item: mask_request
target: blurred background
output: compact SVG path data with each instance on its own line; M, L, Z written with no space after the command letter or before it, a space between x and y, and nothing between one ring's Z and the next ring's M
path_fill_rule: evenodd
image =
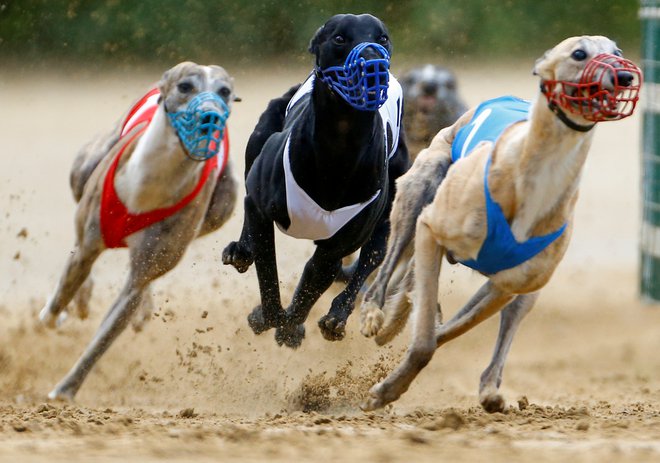
M104 253L94 267L95 288L91 320L70 319L59 331L44 331L35 317L55 287L74 240L73 217L76 209L68 184L70 166L78 150L97 133L108 130L167 69L183 60L222 64L233 77L242 102L233 106L229 126L235 175L242 179L245 144L267 102L305 78L313 63L306 46L318 27L337 12L371 13L386 21L394 46L392 65L395 76L425 62L449 66L456 74L459 91L468 106L506 93L533 99L539 94L539 80L530 72L536 58L570 35L597 34L614 38L627 56L640 63L641 25L638 0L365 0L260 0L0 0L0 318L0 403L38 403L79 356L124 283L128 258L125 250ZM353 398L367 390L377 363L392 369L410 340L407 333L398 337L391 347L380 348L360 334L357 310L350 319L346 339L339 344L323 341L316 324L340 289L336 284L315 306L307 322L307 339L298 352L276 347L271 332L254 337L244 318L260 300L254 268L241 275L221 263L222 249L240 234L243 212L240 200L230 221L218 231L192 243L178 267L152 286L157 313L141 335L128 330L95 368L78 399L91 406L175 408L191 407L246 416L292 410L288 397L296 397L309 375L326 375L346 384L339 371L349 363L362 382L342 393ZM628 416L628 410L648 410L656 418L660 397L660 310L645 310L639 299L639 261L642 109L630 118L598 127L584 172L572 241L566 255L513 345L503 389L509 403L527 393L531 403L581 407L596 404L626 406L621 427L602 427L606 436L643 439L627 424L643 420ZM399 410L456 406L468 411L476 405L477 380L491 353L498 321L495 316L442 351L397 406ZM440 296L447 319L460 308L484 279L460 266L443 265ZM313 245L276 234L283 301L289 301ZM575 439L581 449L605 448L594 425ZM511 432L502 432L505 453L510 450ZM24 434L33 446L42 436L33 431ZM580 461L567 452L560 461ZM492 434L490 425L474 442ZM619 454L598 461L620 461ZM553 422L552 436L562 435ZM590 437L594 447L580 446ZM377 460L392 459L386 451ZM4 440L0 431L0 461Z
M386 21L395 47L395 59L407 61L410 57L431 56L439 60L457 62L476 59L507 60L534 58L567 36L585 34L606 35L615 40L629 55L638 53L640 38L637 0L591 0L571 1L537 0L399 0L393 1L371 0L356 1L350 0L241 1L229 0L8 0L0 1L0 58L4 64L25 68L56 65L83 64L98 67L172 64L187 59L200 62L229 61L239 64L256 64L265 60L310 63L306 52L308 42L317 28L332 15L340 12L371 13Z

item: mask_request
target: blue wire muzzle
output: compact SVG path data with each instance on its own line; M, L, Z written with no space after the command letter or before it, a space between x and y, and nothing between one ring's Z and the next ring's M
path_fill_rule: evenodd
M221 97L212 92L201 92L190 100L185 111L167 112L171 123L185 149L187 155L195 161L204 161L210 159L218 153L223 139L225 126L230 113L230 109Z
M358 110L365 111L374 111L380 108L386 101L389 82L390 55L384 47L376 43L364 42L355 46L348 55L343 66L334 66L323 69L317 69L320 79L345 100L349 105ZM362 55L366 49L373 49L382 58L365 59Z

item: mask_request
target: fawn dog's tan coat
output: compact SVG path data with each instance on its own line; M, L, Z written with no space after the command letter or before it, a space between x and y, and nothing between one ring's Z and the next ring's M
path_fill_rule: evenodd
M470 110L452 126L440 131L427 149L422 151L410 171L398 180L396 197L391 215L392 228L386 258L373 284L366 293L361 315L361 331L381 344L390 340L405 324L413 298L413 337L405 359L393 373L372 388L363 408L375 409L395 400L406 391L415 377L430 360L438 347L464 333L501 310L501 325L492 361L482 375L479 393L481 403L488 412L502 410L505 402L498 393L504 362L517 327L537 298L539 290L547 283L564 254L570 240L581 172L594 134L589 128L595 123L580 116L563 114L570 119L564 122L550 109L544 96L540 93L530 110L529 119L508 127L495 143L487 142L478 145L469 156L451 165L451 147L458 130L471 120L475 110ZM484 169L489 156L492 163L487 177L491 196L501 207L518 242L554 231L567 224L563 233L543 251L520 265L487 276L488 280L465 306L447 324L441 324L441 315L437 301L439 275L442 259L462 261L476 258L486 237L487 227L484 193ZM601 35L567 38L537 61L533 72L544 81L578 81L588 59L603 53L621 55L615 43Z

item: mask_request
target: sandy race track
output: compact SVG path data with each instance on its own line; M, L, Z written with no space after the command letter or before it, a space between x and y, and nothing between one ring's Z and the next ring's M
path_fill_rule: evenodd
M0 79L0 316L0 462L72 461L380 461L520 461L551 462L660 461L660 307L645 306L637 299L637 244L639 216L639 156L640 116L599 127L584 175L573 241L566 257L514 342L502 388L510 408L503 414L488 415L478 407L477 388L480 373L490 359L498 321L493 319L440 350L404 397L383 412L364 414L356 407L365 391L400 360L409 336L408 331L386 349L359 335L357 315L351 317L346 340L335 344L322 340L315 322L326 310L337 286L316 305L307 323L307 338L298 352L277 347L270 332L254 337L244 319L258 299L254 269L242 276L221 264L220 255L225 244L238 236L243 211L239 206L227 227L194 243L179 266L153 286L157 312L142 333L125 332L90 375L73 404L46 402L45 396L79 356L123 282L126 251L106 252L93 268L97 283L92 318L84 322L72 318L58 331L46 331L35 322L37 313L53 289L73 240L73 202L68 186L68 171L75 152L94 133L106 129L159 74L101 76L81 72L68 76L4 73ZM265 74L232 68L242 100L231 116L232 154L240 176L245 142L267 100L304 76L304 72ZM530 98L538 86L525 64L493 72L487 81L474 69L459 69L462 92L470 103L513 91ZM287 302L312 246L279 235L278 240L283 299ZM448 317L482 281L479 276L459 268L446 266L440 295Z

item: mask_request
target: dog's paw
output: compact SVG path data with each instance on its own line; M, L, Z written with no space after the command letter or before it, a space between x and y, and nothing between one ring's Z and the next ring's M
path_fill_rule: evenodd
M68 317L68 311L64 310L58 314L54 314L47 306L40 311L39 315L39 319L42 324L46 327L50 329L54 329L58 328L65 322Z
M263 310L261 304L253 309L253 311L249 314L247 318L248 324L254 333L258 335L272 328L278 327L279 323L275 322L269 322L264 316Z
M222 258L223 265L233 265L239 273L244 273L254 261L253 254L249 248L239 241L235 241L227 245L223 251Z
M377 335L383 325L385 317L383 312L374 302L365 302L360 313L360 332L366 337L371 337Z
M383 383L378 383L371 388L367 397L360 405L361 410L366 412L376 410L385 406L394 400L396 398L390 399L387 397L384 391L384 387Z
M318 321L318 325L323 336L326 340L333 341L338 341L343 339L345 335L346 320L335 316L331 314L327 314Z
M490 394L480 398L480 402L484 410L488 413L504 412L506 404L504 398L500 394L494 393L495 394Z
M279 346L285 345L286 346L293 349L297 349L301 344L305 336L305 328L303 324L296 324L292 325L285 325L277 328L275 334L275 340Z
M49 392L47 396L48 400L52 401L69 402L73 402L74 398L74 394L70 391L64 390L57 386L56 388Z
M131 325L134 332L137 333L142 332L146 324L151 318L152 315L151 312L147 312L140 309L133 317L131 321Z
M55 329L57 325L57 316L52 313L47 306L40 311L39 315L39 319L42 325L46 327L51 329Z

